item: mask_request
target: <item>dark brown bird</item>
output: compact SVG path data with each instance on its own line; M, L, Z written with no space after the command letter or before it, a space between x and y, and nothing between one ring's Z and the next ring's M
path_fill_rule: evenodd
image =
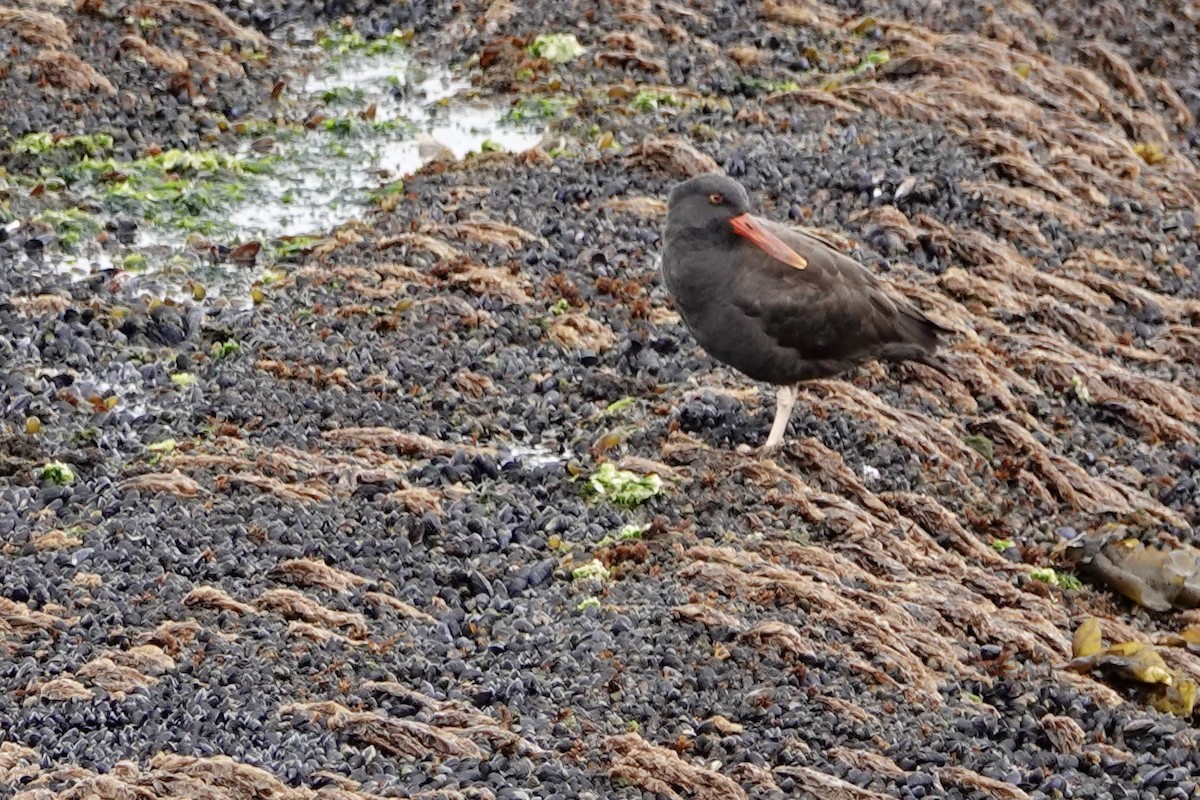
M905 300L887 291L868 269L813 236L751 215L748 194L738 182L723 175L707 173L679 184L670 193L662 268L667 288L687 328L710 355L753 379L779 385L775 418L762 452L769 453L780 447L802 381L838 375L872 359L927 361L938 345L938 335L951 332L932 322Z

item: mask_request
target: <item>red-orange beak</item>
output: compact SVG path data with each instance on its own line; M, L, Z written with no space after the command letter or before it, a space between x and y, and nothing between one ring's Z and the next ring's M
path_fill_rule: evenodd
M774 258L796 269L803 269L807 267L807 261L788 245L771 233L752 217L748 212L731 219L730 223L735 233L745 238Z

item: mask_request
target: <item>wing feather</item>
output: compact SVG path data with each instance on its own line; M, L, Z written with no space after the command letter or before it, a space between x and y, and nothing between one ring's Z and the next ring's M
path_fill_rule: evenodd
M789 348L806 361L853 362L900 353L910 358L933 349L939 329L906 301L888 292L876 276L856 261L831 248L825 241L785 226L765 222L773 232L808 260L808 267L802 271L771 259L748 241L735 247L733 267L737 274L732 286L734 304L747 314L757 318L764 333L782 347Z

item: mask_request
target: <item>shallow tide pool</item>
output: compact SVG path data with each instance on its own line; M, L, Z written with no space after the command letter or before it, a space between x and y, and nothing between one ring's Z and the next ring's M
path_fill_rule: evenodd
M382 194L402 190L403 178L433 158L462 158L487 150L523 151L539 143L545 128L528 121L508 121L506 105L474 96L470 81L446 68L421 62L404 45L338 53L322 59L283 106L286 113L306 118L287 122L242 119L229 124L246 131L234 153L199 153L220 167L201 166L177 175L160 165L136 187L150 186L138 199L124 198L100 177L106 167L79 170L84 177L72 187L77 197L93 211L95 225L112 225L120 217L136 221L136 233L121 245L111 240L103 247L91 235L74 244L19 256L83 279L107 270L145 296L178 299L195 295L198 284L209 298L223 296L238 304L249 303L249 287L304 237L319 238L352 219L364 219ZM231 264L223 257L232 246L255 241L264 245L252 267ZM152 196L167 184L184 187L161 202ZM135 173L146 168L143 161L108 165Z
M321 232L365 213L373 190L418 169L440 146L459 159L488 147L518 152L538 144L544 131L527 124L509 124L504 121L505 108L493 102L469 98L470 83L445 69L417 63L406 53L348 56L310 75L303 88L307 97L325 102L326 121L304 134L283 139L274 152L280 159L265 183L262 196L242 205L232 217L243 238L267 238ZM373 107L373 119L363 119L361 113Z

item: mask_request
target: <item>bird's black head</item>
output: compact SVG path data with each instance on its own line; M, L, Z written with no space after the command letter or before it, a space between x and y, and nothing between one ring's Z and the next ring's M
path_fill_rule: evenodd
M736 180L720 174L705 174L688 180L675 186L669 195L666 235L668 249L672 242L689 241L694 245L724 248L736 248L749 243L773 258L796 269L806 269L807 261L760 220L756 219L750 212L749 198L745 190Z
M746 191L736 180L721 174L712 173L698 176L678 184L672 190L669 197L667 224L669 228L700 228L732 235L729 221L750 211L750 202Z

